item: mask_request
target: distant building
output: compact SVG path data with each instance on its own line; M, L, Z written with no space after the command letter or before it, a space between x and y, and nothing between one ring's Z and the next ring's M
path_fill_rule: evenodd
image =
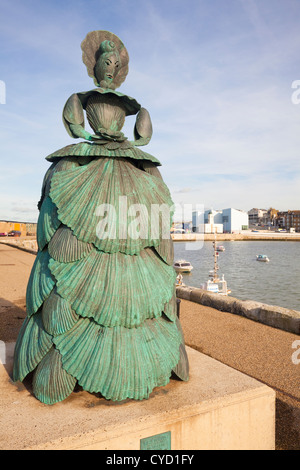
M37 230L37 223L32 223L26 222L26 235L29 236L36 236Z
M257 225L259 224L264 225L266 222L268 212L266 209L262 209L254 208L249 211L248 212L249 221L249 225Z
M278 211L277 216L275 222L275 226L278 228L285 229L286 227L286 218L287 212Z
M193 231L201 233L233 233L248 229L248 216L247 212L246 212L232 208L220 210L209 210L204 212L200 212L194 211L192 215L193 217Z
M300 232L300 210L293 210L295 211L290 210L286 212L285 218L286 224L285 228L288 230L291 230L289 229L294 228L296 232Z
M212 210L208 211L205 211L204 216L204 233L212 234L213 233L223 233L222 215L222 211L217 211Z
M200 233L204 233L204 211L193 211L192 214L192 231L195 232Z
M243 230L247 230L249 227L248 217L248 213L244 211L232 208L222 210L223 231L227 233L232 233L239 232Z
M276 216L275 218L274 216L274 226L281 229L285 229L289 231L294 228L295 232L300 232L300 210L289 210L287 211L277 211Z
M188 233L192 232L192 221L188 221L190 222L173 222L170 231L172 233Z
M192 221L187 221L189 222L183 222L183 227L187 234L188 233L192 232L192 225L193 227Z
M279 211L275 209L271 208L267 210L265 209L260 209L254 208L249 211L248 210L249 222L249 226L253 225L257 225L266 226L276 225L276 223L277 215Z
M279 211L275 209L271 208L268 211L268 224L271 225L276 225L276 221L278 214Z

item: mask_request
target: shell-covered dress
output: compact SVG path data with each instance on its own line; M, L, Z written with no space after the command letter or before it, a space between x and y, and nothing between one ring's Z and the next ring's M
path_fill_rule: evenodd
M115 91L99 88L90 92L73 94L64 108L63 119L68 131L72 136L72 126L84 125L83 108L91 126L102 138L95 142L84 141L62 148L46 158L52 163L44 177L37 230L38 252L28 283L26 295L27 316L20 331L16 345L13 375L14 381L22 381L33 370L33 393L42 403L53 404L69 396L77 383L88 392L99 393L107 399L119 401L129 398L138 400L148 398L153 388L168 384L173 371L181 380L188 380L188 363L181 326L176 311L175 272L173 268L173 249L172 240L163 236L163 226L166 221L162 211L153 212L153 208L172 207L172 202L169 191L157 168L160 164L156 158L138 148L121 133L126 115L135 114L142 108L134 99ZM151 215L158 214L154 231ZM167 223L170 229L171 219L170 214ZM141 220L141 233L137 236Z

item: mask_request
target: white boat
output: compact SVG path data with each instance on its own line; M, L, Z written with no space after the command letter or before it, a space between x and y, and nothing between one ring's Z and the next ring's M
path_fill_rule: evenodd
M264 262L268 262L270 261L268 257L265 255L257 255L256 259L258 260L256 261Z
M218 273L219 267L217 262L219 254L216 245L216 241L213 242L214 252L214 270L210 271L209 274L209 278L204 284L200 285L200 288L205 290L209 292L216 293L222 295L228 295L231 293L231 289L230 291L227 286L227 282L224 277L224 273L221 279L219 278Z
M177 273L189 273L192 271L193 267L190 262L187 261L182 259L183 260L178 260L175 262L173 266Z
M212 293L216 293L222 295L228 295L231 293L231 289L230 291L227 286L227 282L224 277L224 274L220 280L217 276L217 278L210 274L211 277L207 280L204 284L200 285L200 288L207 291Z
M217 246L216 250L219 252L224 252L225 251L225 247L221 245Z

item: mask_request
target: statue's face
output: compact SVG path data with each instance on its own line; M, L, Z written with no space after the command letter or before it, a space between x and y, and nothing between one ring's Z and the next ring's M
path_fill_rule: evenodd
M107 84L109 86L118 72L120 65L120 60L118 56L113 52L111 53L106 53L101 55L96 64L95 70L95 74L97 79L100 84L104 80Z

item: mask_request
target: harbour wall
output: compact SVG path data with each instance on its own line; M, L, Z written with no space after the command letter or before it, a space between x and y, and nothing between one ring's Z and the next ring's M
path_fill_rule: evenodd
M12 247L18 248L24 251L28 252L32 254L37 254L38 248L36 239L34 236L30 237L26 237L20 237L4 238L0 240L0 244L5 244Z
M300 335L300 312L276 306L272 306L262 303L250 300L243 301L229 296L225 296L218 294L209 293L203 289L187 286L177 286L176 289L177 298L191 301L222 311L242 316L255 321L286 331ZM37 243L35 237L24 237L25 239L17 238L1 240L0 243L6 244L34 254L37 254Z
M257 233L248 231L247 232L237 233L232 234L228 233L216 234L216 236L213 234L201 234L197 233L181 234L171 234L173 241L180 242L213 241L215 240L219 242L222 241L300 241L300 233L280 233L264 231L261 231Z
M224 296L219 294L209 293L203 289L187 286L176 286L176 292L177 298L195 302L208 307L214 308L220 311L239 315L254 321L279 329L292 333L300 335L300 312L298 311L276 306L269 305L251 300L247 300L243 301L229 296Z

